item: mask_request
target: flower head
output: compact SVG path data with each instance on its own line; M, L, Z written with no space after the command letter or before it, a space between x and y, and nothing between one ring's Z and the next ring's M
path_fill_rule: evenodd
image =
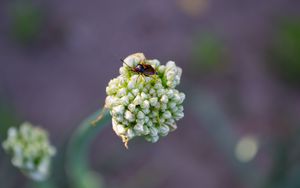
M180 83L180 78L183 70L175 65L174 61L170 61L165 65L161 65L157 59L149 60L145 58L144 54L140 53L129 55L124 61L124 65L120 68L120 75L110 81L106 89L107 96L105 103L105 107L109 109L112 116L112 121L113 129L117 135L121 137L126 147L128 141L137 136L142 136L148 141L153 142L157 142L160 136L165 136L171 131L177 128L176 122L184 116L182 104L185 98L185 94L174 88ZM144 75L142 72L138 73L133 71L133 68L142 63L149 65L155 70L156 74L149 76Z
M47 132L39 127L34 127L29 123L26 122L21 125L19 129L13 127L9 128L8 133L8 138L4 141L2 145L4 149L7 153L11 155L12 159L12 164L18 168L28 176L33 179L37 181L43 180L48 176L50 163L51 162L51 158L56 152L54 147L50 145L48 138Z

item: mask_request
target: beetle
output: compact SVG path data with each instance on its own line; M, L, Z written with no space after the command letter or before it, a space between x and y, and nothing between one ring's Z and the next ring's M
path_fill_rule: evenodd
M153 65L147 64L146 64L144 60L143 60L134 67L130 67L123 59L120 59L126 66L130 68L131 71L143 76L149 77L150 76L156 75L158 74L156 70L151 66Z

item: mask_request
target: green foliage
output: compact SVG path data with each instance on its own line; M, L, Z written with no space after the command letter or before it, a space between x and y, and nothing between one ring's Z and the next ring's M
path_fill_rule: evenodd
M29 43L37 39L41 30L43 18L42 20L42 14L41 10L30 1L19 1L13 5L11 13L11 28L14 39L15 37L19 42L24 43Z
M0 98L0 136L1 140L0 141L2 142L4 137L5 137L7 131L10 126L13 125L17 124L18 121L17 120L14 113L13 114L13 109L3 101Z
M297 188L300 186L300 182L299 177L300 173L299 156L300 156L299 149L299 129L294 129L287 137L283 138L279 138L274 142L272 146L272 150L273 164L269 175L266 180L267 180L263 188L279 188L283 187L288 188Z
M0 101L0 143L2 143L2 142L6 136L7 131L10 126L18 123L18 121L11 105L9 105L7 100L4 100L4 98L1 98ZM10 188L16 186L16 180L17 170L11 166L8 155L4 155L4 152L1 146L0 148L0 162L1 166L0 171L0 182L5 182L5 186L6 188Z
M292 83L300 84L300 22L298 21L289 20L281 23L278 30L275 34L274 41L274 45L271 52L271 62L274 62L274 67L276 72L285 80Z
M216 71L223 69L224 63L222 58L224 57L223 49L223 45L219 39L215 36L213 34L207 33L201 35L197 37L196 38L192 48L192 60L194 63L194 67L202 73L208 72L208 73Z

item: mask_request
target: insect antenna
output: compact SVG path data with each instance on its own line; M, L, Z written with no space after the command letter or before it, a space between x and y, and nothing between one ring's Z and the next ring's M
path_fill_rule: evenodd
M131 69L133 68L131 67L122 59L120 59L121 61L122 62Z

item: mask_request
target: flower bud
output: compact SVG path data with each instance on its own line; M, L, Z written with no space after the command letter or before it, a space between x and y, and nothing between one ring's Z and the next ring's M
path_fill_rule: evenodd
M175 62L170 61L165 65L161 65L158 60L148 60L141 52L127 57L124 61L123 67L120 68L120 76L110 81L106 89L107 96L105 107L109 109L112 116L113 128L117 135L121 137L126 146L129 140L137 136L142 136L148 141L153 142L157 142L161 136L165 136L171 131L177 128L176 122L183 117L183 108L182 104L185 98L184 94L174 88L180 83L180 78L182 73L182 69L176 66ZM139 72L132 71L139 64L151 66L154 72L153 75L149 75L145 76L143 71ZM132 69L128 67L129 65Z
M34 180L39 181L45 180L48 177L50 169L51 158L55 155L56 151L54 147L49 143L48 136L47 132L41 128L34 127L29 123L26 122L21 125L19 129L14 127L9 128L8 132L8 136L6 140L2 144L4 149L11 157L11 161L14 166L18 168L26 175Z

